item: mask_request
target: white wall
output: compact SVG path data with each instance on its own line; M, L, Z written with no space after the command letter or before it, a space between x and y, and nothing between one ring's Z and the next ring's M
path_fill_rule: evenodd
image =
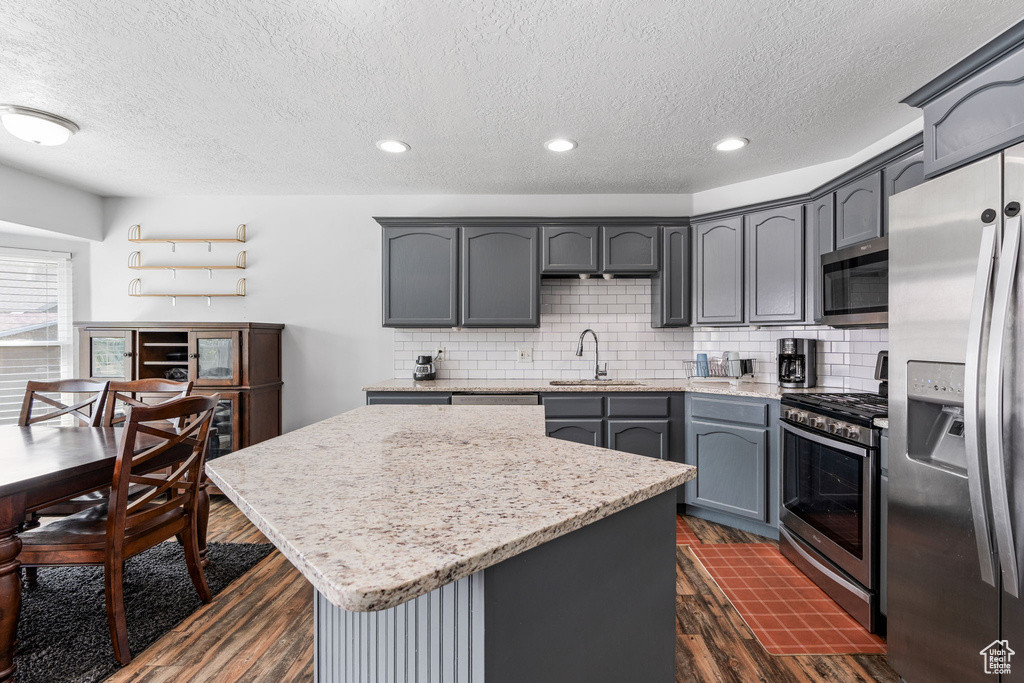
M0 221L44 231L51 231L62 235L90 239L99 239L102 235L102 200L98 196L62 183L0 165Z
M363 404L362 386L393 375L393 331L381 327L380 256L381 229L372 216L521 215L687 215L691 208L686 197L663 195L498 196L476 195L427 196L241 197L119 198L104 200L104 239L91 247L91 320L248 321L284 323L284 426L288 431ZM239 271L218 271L211 282L204 271L179 272L176 280L167 271L130 271L126 262L131 251L141 250L144 264L233 262L239 245L215 245L211 255L203 245L181 245L173 255L166 245L135 245L126 240L129 226L141 223L144 236L233 236L236 224L247 223L247 297L239 299L215 299L209 308L203 299L178 299L174 308L168 299L128 297L128 281L140 276L144 292L233 291Z

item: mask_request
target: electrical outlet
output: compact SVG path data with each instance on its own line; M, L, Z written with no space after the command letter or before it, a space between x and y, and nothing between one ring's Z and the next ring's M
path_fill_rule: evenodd
M445 360L446 351L446 347L440 346L434 351L435 362L439 362Z
M533 363L533 351L532 347L517 347L517 362L524 363Z
M435 363L443 361L445 355L446 347L439 347L433 348L424 348L418 351L415 355L417 357L423 355L431 356Z

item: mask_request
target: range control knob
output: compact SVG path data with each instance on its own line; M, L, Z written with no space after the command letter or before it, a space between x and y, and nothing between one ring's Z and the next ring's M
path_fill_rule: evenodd
M842 432L843 425L838 422L829 422L828 425L828 433L838 435Z
M803 411L798 411L795 416L795 421L799 423L806 423L808 419L808 414Z
M826 422L824 418L820 417L813 417L809 419L808 425L812 427L818 429L824 429L826 426Z
M848 439L855 440L859 438L860 434L860 429L855 426L848 426L843 429L843 436Z
M788 408L785 412L784 417L790 420L794 420L796 415L798 411L796 409Z

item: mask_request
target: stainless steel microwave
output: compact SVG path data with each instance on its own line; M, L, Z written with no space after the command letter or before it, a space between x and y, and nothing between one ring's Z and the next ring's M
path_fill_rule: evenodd
M821 289L822 322L833 327L878 327L888 325L888 237L881 237L821 255Z

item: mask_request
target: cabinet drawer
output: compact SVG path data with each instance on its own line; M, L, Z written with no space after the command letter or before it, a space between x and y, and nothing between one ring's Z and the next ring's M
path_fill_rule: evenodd
M545 408L545 414L548 419L568 417L587 417L602 418L604 413L604 405L602 396L549 396L541 396L541 401Z
M447 405L451 403L451 394L445 393L413 392L404 393L400 392L376 392L366 394L366 405Z
M767 427L769 423L769 412L767 403L745 402L714 398L693 397L691 407L691 416L694 418L760 426Z
M669 396L610 396L607 398L608 404L608 417L667 417L669 413Z

